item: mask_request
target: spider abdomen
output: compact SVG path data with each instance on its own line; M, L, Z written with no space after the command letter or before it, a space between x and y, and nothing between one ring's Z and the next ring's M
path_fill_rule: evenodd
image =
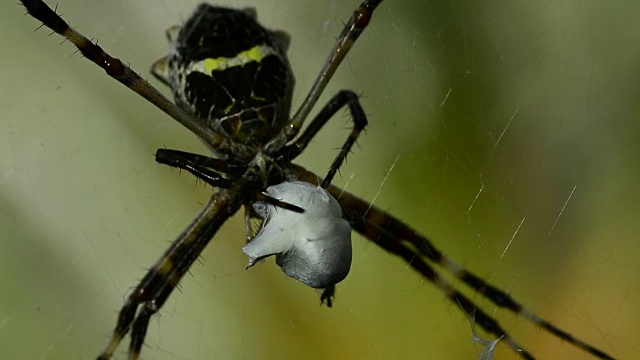
M166 80L171 87L178 105L207 123L211 127L237 142L259 147L275 136L287 122L289 116L294 79L286 54L289 43L289 36L283 32L267 30L256 21L253 9L237 10L217 7L202 3L180 28L172 43L171 50L166 62Z
M272 197L304 209L305 213L298 213L259 202L255 207L257 212L264 220L262 227L253 240L243 247L243 251L249 258L248 268L252 266L259 260L271 255L276 255L276 262L286 274L314 288L325 288L334 285L344 279L350 270L352 254L351 241L351 228L348 222L342 218L342 211L336 200L323 188L304 182L286 182L267 188L267 194Z

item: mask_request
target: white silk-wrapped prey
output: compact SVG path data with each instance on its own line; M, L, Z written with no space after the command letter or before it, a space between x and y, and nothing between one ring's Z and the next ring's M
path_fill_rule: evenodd
M350 270L352 256L350 224L342 217L341 208L335 199L323 188L304 182L297 181L283 183L269 187L265 192L271 197L304 209L304 213L299 213L263 203L255 203L254 208L264 221L256 237L242 248L249 261L247 268L252 266L259 260L271 255L276 255L276 262L287 275L301 281L312 288L326 288L339 282L345 278Z

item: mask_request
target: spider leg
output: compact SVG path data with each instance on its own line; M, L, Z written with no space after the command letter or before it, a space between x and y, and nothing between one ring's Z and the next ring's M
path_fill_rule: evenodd
M463 294L454 289L425 259L434 263L499 307L507 309L546 331L600 359L614 359L612 356L563 330L525 308L508 294L468 271L437 249L430 240L383 210L331 184L328 190L338 201L343 210L344 215L349 221L353 229L388 252L395 254L401 257L413 268L436 286L451 301L459 305L468 316L475 316L476 323L488 332L503 338L510 348L524 358L533 358L531 354L522 349L494 319L479 308ZM301 181L315 182L318 176L299 166L292 164L289 169L295 173Z
M231 164L222 160L177 150L167 149L158 149L156 153L156 162L173 167L184 169L213 187L230 188L232 183L218 173L234 174L236 175L241 174L240 169L246 169L246 166L239 164ZM257 193L255 199L275 206L281 208L300 213L304 213L304 209L295 205L284 202L262 193Z
M176 150L166 149L158 149L156 153L156 161L161 164L184 169L213 187L230 188L232 183L219 173L230 173L230 166L222 160Z
M244 209L244 218L245 230L246 242L249 243L253 237L254 231L251 224L251 217L255 217L253 208L250 206L245 206Z
M345 215L350 221L352 228L374 242L388 252L397 255L405 260L415 270L421 274L447 297L453 303L457 303L466 315L473 314L476 323L488 332L500 337L507 345L523 359L536 359L533 355L516 342L498 322L480 308L469 298L457 290L433 267L415 252L411 246L394 235L387 232L380 226L375 228L371 226L366 217L362 217L360 213L349 213L345 210ZM345 202L350 202L349 194L345 192L343 196ZM475 290L486 296L479 287ZM343 201L338 200L344 208Z
M202 155L171 149L166 149L162 148L156 150L156 161L163 164L175 167L179 167L179 164L183 162L191 162L216 171L216 172L233 175L242 175L247 169L246 165L238 162L234 162L228 159L223 160Z
M305 98L286 129L286 136L287 140L292 140L297 134L328 83L338 67L355 42L368 25L373 15L373 13L382 0L364 0L354 12L350 19L345 25L325 63L323 68L314 83L306 98Z
M238 145L231 142L226 138L202 122L197 120L179 108L165 97L145 80L118 59L111 56L98 45L93 43L83 35L72 28L53 10L41 0L21 0L28 13L49 28L73 43L83 56L102 68L110 76L153 104L214 147L225 153L233 152Z
M99 360L109 359L125 335L131 330L131 341L129 349L129 359L138 359L151 316L158 312L184 275L225 221L236 212L251 197L255 187L261 183L256 169L251 167L239 182L229 189L222 189L213 196L193 221L178 237L156 263L147 273L127 300L119 314L117 323L111 338L103 352L98 356Z
M321 306L326 300L327 306L327 307L331 308L332 306L332 301L335 296L335 284L324 289L323 290L320 300L321 300Z
M327 188L360 134L368 124L366 116L358 98L357 94L349 90L342 90L332 97L312 121L302 135L293 143L282 149L279 154L285 162L289 162L295 158L304 151L310 142L327 122L333 117L337 111L348 104L354 124L352 131L345 141L340 151L332 163L330 168L321 185L322 188Z
M413 260L401 255L408 261L416 261L416 255L421 255L438 265L499 307L505 308L527 320L559 338L601 359L614 359L610 355L561 329L525 308L507 293L488 283L478 276L468 271L434 247L430 240L386 212L354 196L336 188L332 193L336 196L342 193L342 198L338 199L343 209L357 210L347 216L353 222L361 222L360 226L354 226L354 229L370 239L374 239L379 244L383 241L407 241L419 252L412 251ZM498 336L507 335L493 330L491 326L492 318L485 319L476 311L476 320L486 330ZM445 293L452 300L458 301L468 315L476 306L470 302L466 305L456 293L449 294ZM505 336L504 341L510 344L509 338ZM514 351L519 350L510 345Z
M304 209L300 207L280 200L270 196L263 193L257 193L256 196L256 200L275 206L275 207L284 209L299 213L304 213Z

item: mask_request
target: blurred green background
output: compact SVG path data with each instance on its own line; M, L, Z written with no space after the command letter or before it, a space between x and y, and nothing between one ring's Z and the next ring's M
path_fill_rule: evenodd
M640 264L639 110L640 24L637 19L640 3L628 1L438 2L388 0L384 2L323 98L345 87L361 93L371 124L335 182L396 215L426 235L446 253L554 324L620 358L638 357L640 339ZM0 4L1 83L0 90L0 345L5 359L93 359L107 340L125 296L205 202L211 191L188 176L153 163L153 153L158 146L207 153L198 140L166 116L105 75L46 29L32 32L39 24L11 1ZM337 302L332 310L318 306L318 293L284 276L271 261L245 272L246 261L240 249L245 239L240 216L235 218L220 232L151 325L143 353L145 359L475 359L480 350L471 342L471 325L459 310L402 262L354 235L354 262L350 276L338 286ZM197 1L60 1L57 10L73 25L148 78L149 65L168 51L163 30L190 15ZM294 106L300 103L342 26L359 1L274 1L223 1L229 7L257 6L260 20L267 26L287 30L292 34L291 60L298 82ZM581 359L590 357L467 291L500 321L526 348L543 359ZM334 120L298 162L322 174L351 126L345 113ZM503 344L496 352L497 359L516 358ZM116 358L125 358L123 346Z

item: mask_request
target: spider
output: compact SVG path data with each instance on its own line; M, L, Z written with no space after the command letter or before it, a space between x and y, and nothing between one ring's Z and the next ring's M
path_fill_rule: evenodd
M212 158L173 150L159 149L155 157L159 162L187 170L217 188L210 200L192 223L183 231L130 295L121 311L111 339L99 358L110 358L124 337L131 331L129 358L138 359L151 316L158 312L168 297L223 223L243 206L248 209L246 217L252 216L250 207L257 202L264 202L295 212L304 212L304 209L268 196L263 193L269 186L293 180L317 183L321 178L291 161L302 153L310 141L337 110L348 104L351 111L354 127L321 183L339 202L345 218L352 228L388 252L400 257L435 286L486 331L493 334L523 358L534 358L490 316L447 282L432 265L436 265L493 302L525 318L543 329L599 358L612 359L608 354L569 334L524 308L510 296L463 268L438 250L428 239L385 211L330 184L350 149L368 122L356 96L352 91L341 91L329 101L298 138L298 133L332 75L348 51L366 27L380 1L364 0L346 24L319 77L296 113L288 120L293 82L285 55L288 39L284 33L266 30L255 22L255 14L251 10L237 11L226 10L224 21L235 15L234 25L249 24L269 46L246 58L270 69L266 77L277 74L271 81L282 88L264 87L254 98L274 106L257 112L257 105L234 109L234 100L219 104L217 99L206 98L196 83L207 86L208 75L224 67L233 68L232 58L237 58L240 52L253 49L257 43L244 44L244 48L231 48L225 56L219 54L215 59L223 58L222 63L203 65L195 71L201 77L193 83L187 78L193 69L180 68L180 58L161 59L154 67L155 73L173 86L178 106L169 101L137 74L71 27L41 0L21 0L28 13L56 32L72 42L84 56L104 69L109 75L148 100L193 132L209 145L216 156ZM332 285L326 287L321 299L331 304L334 289ZM226 115L251 109L252 117L241 118ZM273 120L247 122L257 117ZM176 28L169 30L170 37L176 37ZM171 72L172 65L179 68ZM220 109L224 113L214 115Z

